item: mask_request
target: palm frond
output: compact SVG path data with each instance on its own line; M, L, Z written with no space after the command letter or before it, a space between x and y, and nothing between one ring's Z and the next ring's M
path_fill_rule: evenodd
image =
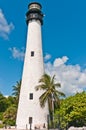
M49 112L52 113L53 109L53 104L56 109L60 104L60 96L64 96L63 97L66 95L62 92L58 91L58 88L62 87L61 86L61 84L59 83L55 83L55 75L51 78L48 74L44 74L39 81L39 85L38 85L35 87L36 91L41 90L45 90L43 94L39 97L40 104L42 108L45 107L45 103L48 102Z
M13 94L16 98L17 102L18 102L20 92L21 84L21 79L19 82L17 81L15 86L13 86L13 91L12 96Z
M55 79L55 74L51 79L51 84L53 84Z
M65 94L64 93L57 90L56 91L56 92L58 95L59 96L65 97Z
M45 90L46 89L46 85L44 84L39 84L41 85L37 85L35 88L36 91L41 90Z
M48 84L50 81L50 76L46 74L45 73L39 81L40 84L40 82L43 83Z
M45 92L40 96L39 100L40 102L40 106L43 108L45 106L45 102L46 102L48 97L48 93L46 92Z
M59 83L55 83L54 86L57 87L61 87L61 84Z

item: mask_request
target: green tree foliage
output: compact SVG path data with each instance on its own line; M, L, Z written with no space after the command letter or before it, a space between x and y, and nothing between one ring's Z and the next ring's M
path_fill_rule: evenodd
M3 114L3 123L6 125L12 125L10 126L15 125L16 117L16 115L17 109L15 105L11 105L11 106L7 108L7 109Z
M21 79L19 82L18 81L14 87L13 85L13 94L12 92L13 96L11 96L5 97L1 92L0 95L0 120L2 120L4 124L11 125L15 125L16 115L17 111L17 107L19 98L21 83ZM1 124L0 126L1 128ZM3 127L3 124L2 125Z
M0 112L0 120L2 120L3 116L3 112Z
M0 112L4 112L8 106L6 96L5 98L1 92L0 95Z
M13 86L13 91L12 95L14 95L16 100L16 104L18 105L19 97L21 85L21 79L18 83L18 80L15 86Z
M44 74L40 80L39 81L40 84L37 86L36 85L36 90L44 90L44 92L39 98L39 100L41 107L44 107L46 102L48 101L48 105L50 116L51 121L53 124L53 117L54 109L58 107L60 104L60 98L59 100L60 96L65 96L65 94L59 91L58 92L58 88L62 87L61 86L60 83L55 83L55 76L54 76L51 78L48 74Z
M8 95L7 100L8 107L14 104L15 106L16 104L16 98L13 96L9 96Z
M15 116L16 118L16 113L17 107L15 97L11 96L5 97L6 96L2 96L4 95L0 93L0 120L4 123L2 124L0 124L0 127L3 127L4 124L12 125L16 124L15 123L15 118L16 120Z
M55 122L57 123L58 127L59 125L64 128L65 127L76 126L74 127L78 126L77 127L85 126L86 124L86 92L81 92L83 93L77 93L76 95L72 96L69 97L63 100L62 101L60 107L60 109L56 111L55 116Z

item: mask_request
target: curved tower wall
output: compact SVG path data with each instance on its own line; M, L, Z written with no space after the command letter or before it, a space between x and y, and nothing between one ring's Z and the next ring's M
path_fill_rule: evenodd
M40 10L41 9L33 9L33 5L34 3L33 3L29 5L29 9L31 5L32 7L29 11L28 11L26 15L27 15L27 22L28 26L27 37L27 41L25 57L24 66L23 70L22 81L20 95L18 109L16 123L17 129L27 129L25 128L31 129L38 128L43 129L45 123L45 127L47 128L47 122L48 108L47 103L44 108L41 108L39 102L39 98L42 94L45 91L36 91L35 88L39 83L38 82L41 77L44 73L43 57L42 50L42 41L41 30L41 26L43 23L42 18L43 16ZM36 4L40 7L41 7L39 3L35 3ZM36 14L36 15L33 14L37 13ZM37 12L38 10L38 14Z

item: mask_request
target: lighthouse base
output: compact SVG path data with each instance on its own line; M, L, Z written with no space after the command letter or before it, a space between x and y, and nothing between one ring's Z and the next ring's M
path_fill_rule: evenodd
M45 124L34 124L36 125L32 124L26 124L26 126L24 126L16 127L17 130L46 130L47 128L47 124L43 123Z

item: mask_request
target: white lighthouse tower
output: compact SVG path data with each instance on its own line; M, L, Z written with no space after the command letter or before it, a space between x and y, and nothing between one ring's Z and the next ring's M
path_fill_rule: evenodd
M42 43L41 30L41 26L43 23L43 13L41 12L41 8L42 8L40 4L36 2L32 2L34 3L30 3L28 7L28 11L26 14L26 21L28 26L27 39L26 51L24 65L23 71L22 82L21 86L19 102L17 116L16 123L17 129L43 129L44 127L47 128L47 122L48 108L47 103L44 108L42 108L40 107L39 98L43 91L36 91L35 88L38 84L39 80L44 73L43 59L42 48Z

